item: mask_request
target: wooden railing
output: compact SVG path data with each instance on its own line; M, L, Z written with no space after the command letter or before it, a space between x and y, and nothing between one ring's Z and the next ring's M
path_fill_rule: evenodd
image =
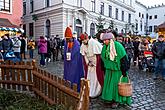
M84 79L81 80L81 91L79 94L77 91L77 85L75 84L71 85L71 83L57 76L38 68L35 62L22 62L14 63L10 61L5 61L7 62L1 62L0 66L1 70L0 75L0 84L1 88L11 89L14 90L22 92L23 91L34 92L37 97L43 99L46 103L53 104L62 104L69 110L88 110L89 106L89 88L88 81Z

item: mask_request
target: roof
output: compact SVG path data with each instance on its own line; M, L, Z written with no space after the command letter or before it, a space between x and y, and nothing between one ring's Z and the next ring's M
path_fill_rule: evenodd
M13 28L18 28L18 26L11 23L8 19L4 18L0 18L0 27L13 27L11 28L15 27Z
M159 29L165 28L165 22L161 24L158 26L158 30Z

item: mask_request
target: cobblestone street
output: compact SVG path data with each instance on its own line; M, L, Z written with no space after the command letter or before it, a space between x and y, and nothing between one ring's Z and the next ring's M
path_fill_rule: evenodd
M124 105L120 105L117 110L165 110L165 85L165 81L160 80L162 79L156 80L156 81L152 79L152 73L147 72L139 71L137 67L132 67L129 72L129 74L131 81L132 81L134 90L133 89L132 104L130 107ZM55 61L57 62L52 62L48 63L46 68L43 68L46 70L61 77L63 76L63 62L61 61ZM110 104L104 103L99 97L95 99L89 99L91 100L90 105L90 110L111 110Z

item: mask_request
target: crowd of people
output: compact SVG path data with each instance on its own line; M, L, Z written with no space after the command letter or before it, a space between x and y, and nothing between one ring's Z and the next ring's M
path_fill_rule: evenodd
M27 38L26 37L22 35L18 36L9 36L9 34L5 34L5 35L0 37L0 45L1 59L8 60L13 60L14 62L24 60L22 59L26 59L27 45L26 46L27 42Z
M148 38L136 37L132 39L129 35L119 34L113 30L108 30L100 35L99 38L93 38L88 36L87 33L82 33L79 37L79 41L74 37L72 31L70 27L67 27L65 33L65 37L66 38L62 39L57 35L53 37L47 37L41 36L36 42L32 39L28 39L23 35L11 37L7 34L1 37L0 38L0 49L3 58L11 60L20 61L26 58L26 53L29 49L29 55L30 59L34 59L34 51L37 46L38 50L38 54L40 55L40 61L39 63L41 67L45 67L46 62L54 61L52 62L59 61L59 53L64 61L64 80L70 80L71 84L76 83L78 86L78 92L80 92L80 82L81 78L85 78L89 80L90 89L89 96L93 98L100 96L105 101L112 102L112 108L117 108L119 104L124 104L131 105L131 96L123 96L119 95L118 90L118 84L121 77L123 75L122 82L128 82L128 72L130 68L132 63L136 67L138 64L139 69L145 71L151 67L147 66L149 61L152 60L154 61L152 66L153 70L153 79L157 80L161 71L162 79L165 80L165 44L163 35L159 35L157 41L151 42ZM151 56L145 57L145 53L150 53ZM152 58L149 60L147 59L150 57ZM15 59L10 59L14 57Z
M65 35L64 58L64 79L69 80L72 84L75 83L78 85L78 91L80 91L80 82L81 78L87 78L90 82L89 84L90 88L89 97L94 98L100 96L106 102L111 102L111 108L117 108L119 104L123 104L130 105L131 103L131 96L123 96L119 94L118 89L118 84L121 77L123 77L121 81L124 82L128 82L128 72L131 66L132 61L134 66L138 65L140 70L141 69L139 65L144 66L143 70L147 69L147 66L141 65L140 60L143 60L139 57L149 52L154 62L153 66L154 70L153 78L154 80L158 79L158 74L162 69L162 78L165 79L165 47L164 36L162 35L159 36L157 41L151 43L149 39L140 37L137 37L133 39L128 35L118 34L115 31L111 30L101 34L100 37L101 40L87 37L89 36L85 33L80 35L80 42L75 38L73 36L70 27L66 27ZM147 62L148 55L144 61Z
M41 57L40 62L40 66L45 67L46 67L45 63L48 62L52 62L50 61L56 62L54 61L59 61L59 55L60 53L63 61L64 57L64 39L60 39L59 35L55 35L57 36L49 38L42 36L40 36L39 40L37 42L38 49L38 53L39 53Z

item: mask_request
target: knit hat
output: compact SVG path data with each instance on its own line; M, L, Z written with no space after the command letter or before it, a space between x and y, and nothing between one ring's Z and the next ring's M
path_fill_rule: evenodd
M103 38L102 36L102 40L107 40L115 38L113 37L115 36L111 33L104 33Z
M88 37L87 34L81 34L80 36L80 40L84 40L89 38Z
M65 31L65 37L68 38L72 38L73 37L71 29L68 27L67 27Z

